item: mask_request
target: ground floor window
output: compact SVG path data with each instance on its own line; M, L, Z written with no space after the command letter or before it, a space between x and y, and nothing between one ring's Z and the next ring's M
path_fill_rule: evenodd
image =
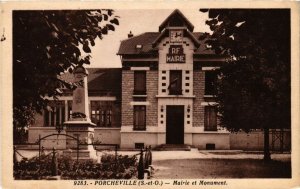
M72 102L73 104L72 100L69 100L67 101L68 105L68 119L69 121L72 117Z
M91 119L93 123L100 127L111 127L112 125L112 102L96 101L91 101Z
M132 129L137 130L146 130L146 106L134 106L134 128Z
M217 114L216 107L214 106L205 106L205 114L204 127L205 131L217 131Z
M44 110L44 125L47 126L62 126L65 121L65 106L64 101L52 101L47 105L49 106L48 108Z
M90 101L90 115L91 121L97 125L99 127L112 127L118 117L117 116L118 112L115 106L115 102L111 101ZM72 110L72 100L62 101L64 100L60 101L50 101L49 106L49 108L45 109L44 112L44 126L62 126L65 121L70 120L71 120L73 111ZM117 112L114 113L114 111L117 111ZM118 125L118 122L117 124L114 125Z

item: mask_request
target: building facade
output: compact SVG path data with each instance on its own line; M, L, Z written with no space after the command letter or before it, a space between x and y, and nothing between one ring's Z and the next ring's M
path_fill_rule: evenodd
M130 33L127 39L121 42L118 54L121 56L122 66L122 106L121 147L130 148L145 144L155 146L163 144L186 144L195 146L202 149L214 148L217 149L229 149L229 133L218 127L215 105L212 87L212 82L215 76L213 71L219 67L225 59L216 55L211 51L207 49L203 41L198 40L203 33L193 32L194 27L179 10L175 10L159 27L159 32L149 32L134 36Z
M159 32L148 32L135 36L130 33L127 38L121 42L118 54L121 58L122 68L118 69L88 69L88 95L91 121L96 124L94 140L107 144L119 144L121 148L126 149L139 148L145 145L159 146L165 144L185 144L194 146L200 149L230 149L229 133L218 126L218 122L214 99L213 81L216 77L214 70L219 68L226 59L217 55L207 48L203 40L199 40L203 33L193 31L194 27L179 10L175 10L158 28ZM44 136L56 132L56 128L69 119L72 113L72 92L66 90L64 95L57 101L49 104L53 107L36 116L36 122L29 129L29 143L37 140L39 135ZM59 148L65 148L64 136L59 136L61 140L55 137L46 140L44 146L51 146L55 145ZM68 81L72 81L72 74L66 74L61 77Z
M121 111L121 76L122 70L119 68L100 69L96 68L89 68L87 80L88 86L88 97L89 117L95 125L94 132L94 141L98 142L114 144L120 144ZM36 113L35 122L28 130L28 143L34 143L41 137L57 133L58 128L62 129L61 133L66 135L66 128L64 123L70 119L72 115L72 106L73 96L72 91L64 89L64 95L60 97L58 101L54 101L52 98L48 98L50 101L49 108L44 110L42 115ZM42 141L42 146L49 148L55 147L58 149L65 149L67 144L66 136L63 135L59 136L54 136ZM74 75L68 73L61 76L62 79L68 82L72 82L74 78Z

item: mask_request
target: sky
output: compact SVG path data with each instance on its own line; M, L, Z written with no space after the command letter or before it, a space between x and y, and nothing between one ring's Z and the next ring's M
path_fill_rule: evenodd
M96 44L92 49L91 57L92 55L91 63L92 64L86 67L103 67L107 68L112 67L121 67L121 63L120 56L116 55L118 51L120 44L121 40L124 40L128 38L128 34L131 30L134 35L138 35L147 32L158 32L159 25L175 10L171 9L144 9L140 10L134 9L123 10L115 10L115 15L120 16L119 21L119 25L115 27L117 29L114 31L109 31L108 35L104 35L103 40L97 39ZM204 23L207 18L207 14L199 12L199 9L179 9L187 18L194 26L194 32L210 32L209 27Z

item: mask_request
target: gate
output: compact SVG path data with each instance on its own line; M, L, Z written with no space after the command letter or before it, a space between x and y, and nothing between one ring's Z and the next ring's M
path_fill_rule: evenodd
M39 159L41 155L42 146L41 145L42 140L44 140L49 137L54 136L65 136L71 138L77 142L76 154L77 158L76 156L77 162L79 158L79 147L80 143L79 136L75 137L70 135L58 133L59 134L53 134L47 135L41 138L40 134L39 136L39 140L38 138L37 144L39 145Z

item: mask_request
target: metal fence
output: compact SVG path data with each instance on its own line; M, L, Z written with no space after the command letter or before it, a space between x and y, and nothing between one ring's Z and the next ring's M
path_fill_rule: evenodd
M153 169L152 164L152 157L151 144L148 148L147 146L144 150L143 148L141 149L139 154L136 155L139 155L138 170L138 179L144 179L146 174L146 178L150 178Z
M153 169L152 164L152 155L151 146L148 146L148 147L140 149L139 153L132 155L138 157L139 155L139 160L137 166L137 178L140 179L150 178ZM51 157L51 176L57 176L58 174L58 158L57 160L58 154L57 156L58 152L54 147L47 155L44 147L40 145L41 141L47 137L40 138L39 145L38 163L42 164L43 159ZM15 166L18 162L18 157L17 159L18 154L21 158L25 159L29 159L21 154L17 149L15 145L14 147L13 160ZM115 168L115 171L117 171L118 159L118 155L117 151L118 149L118 145L113 144L109 144L110 145L114 147L115 151L115 162L109 164L114 164ZM81 145L93 145L91 144L79 144L78 142L78 146ZM98 146L102 146L107 145L107 144L97 144ZM76 157L77 163L79 159L77 154L77 159Z

